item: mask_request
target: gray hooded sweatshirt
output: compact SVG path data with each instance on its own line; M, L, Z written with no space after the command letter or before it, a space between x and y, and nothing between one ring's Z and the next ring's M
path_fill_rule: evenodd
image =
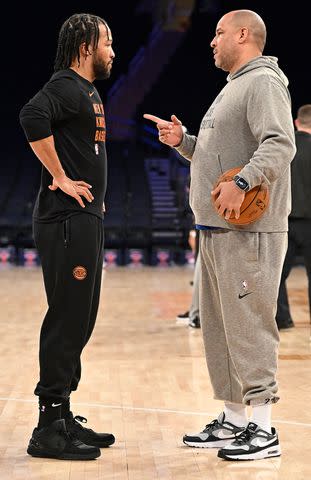
M190 204L197 224L230 229L257 232L283 232L288 230L288 217L291 207L290 176L290 164L296 152L290 97L287 87L289 81L279 68L275 57L260 56L253 59L227 78L228 82L208 110L201 123L198 137L185 134L177 151L191 162ZM226 222L223 217L218 215L212 202L211 193L220 175L228 170L239 166L243 167L239 175L245 179L251 188L264 182L268 186L270 194L269 206L263 216L253 224L242 226L233 225Z

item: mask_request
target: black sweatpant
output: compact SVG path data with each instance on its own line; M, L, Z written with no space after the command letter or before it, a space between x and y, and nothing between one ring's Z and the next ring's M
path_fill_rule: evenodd
M91 335L95 324L99 302L102 272L103 256L103 223L101 219L91 214L82 213L71 217L62 222L45 224L34 222L34 239L41 260L48 305L48 309L42 325L40 337L40 379L35 389L34 393L44 399L62 402L66 400L72 391L76 390L81 376L81 365L80 356Z
M308 290L310 315L311 317L311 219L297 218L289 218L288 247L283 267L277 305L277 309L276 320L279 325L285 324L292 321L290 310L286 285L286 280L289 275L294 263L295 257L299 251L303 256L308 278Z

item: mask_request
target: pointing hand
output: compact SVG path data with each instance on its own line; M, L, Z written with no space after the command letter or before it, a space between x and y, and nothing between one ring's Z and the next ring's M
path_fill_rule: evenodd
M159 140L163 143L173 147L177 146L181 143L183 136L182 122L174 115L171 116L171 121L167 121L160 118L156 116L149 114L143 114L144 118L152 121L157 124L157 126L159 133Z

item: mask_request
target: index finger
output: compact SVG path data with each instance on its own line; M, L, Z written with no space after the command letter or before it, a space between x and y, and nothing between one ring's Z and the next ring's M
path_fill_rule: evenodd
M144 114L143 117L156 123L163 123L167 124L168 122L158 117L151 114Z
M92 188L92 185L89 184L81 180L77 181L74 181L75 184L79 186L82 186L88 188Z

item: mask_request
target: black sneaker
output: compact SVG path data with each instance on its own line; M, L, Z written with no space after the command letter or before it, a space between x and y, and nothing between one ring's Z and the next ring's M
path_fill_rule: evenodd
M39 429L35 428L33 431L27 450L28 454L35 457L50 458L65 460L93 460L101 455L99 448L85 444L70 435L67 431L64 418L59 420L55 420L50 426Z
M228 460L253 460L273 457L277 457L281 455L281 450L277 434L275 428L271 429L272 433L269 433L263 430L257 425L251 422L250 422L244 431L236 436L236 439L229 445L219 450L218 457Z
M183 323L188 324L189 322L189 311L186 312L182 314L177 315L176 319L176 323Z
M191 320L189 320L189 327L196 328L201 328L200 319L197 315L196 317L195 317Z
M81 416L75 416L74 418L72 412L70 412L69 416L65 418L66 426L67 430L73 437L78 439L87 445L92 445L101 448L105 448L110 446L115 443L115 438L113 434L107 433L99 433L95 432L91 429L83 427L80 423L87 423L87 419Z
M234 425L229 422L225 421L225 414L221 413L218 418L206 426L202 432L195 434L186 434L183 438L183 442L187 445L192 447L205 448L220 448L232 443L235 438L235 434L241 433L244 429L243 427L238 427Z

